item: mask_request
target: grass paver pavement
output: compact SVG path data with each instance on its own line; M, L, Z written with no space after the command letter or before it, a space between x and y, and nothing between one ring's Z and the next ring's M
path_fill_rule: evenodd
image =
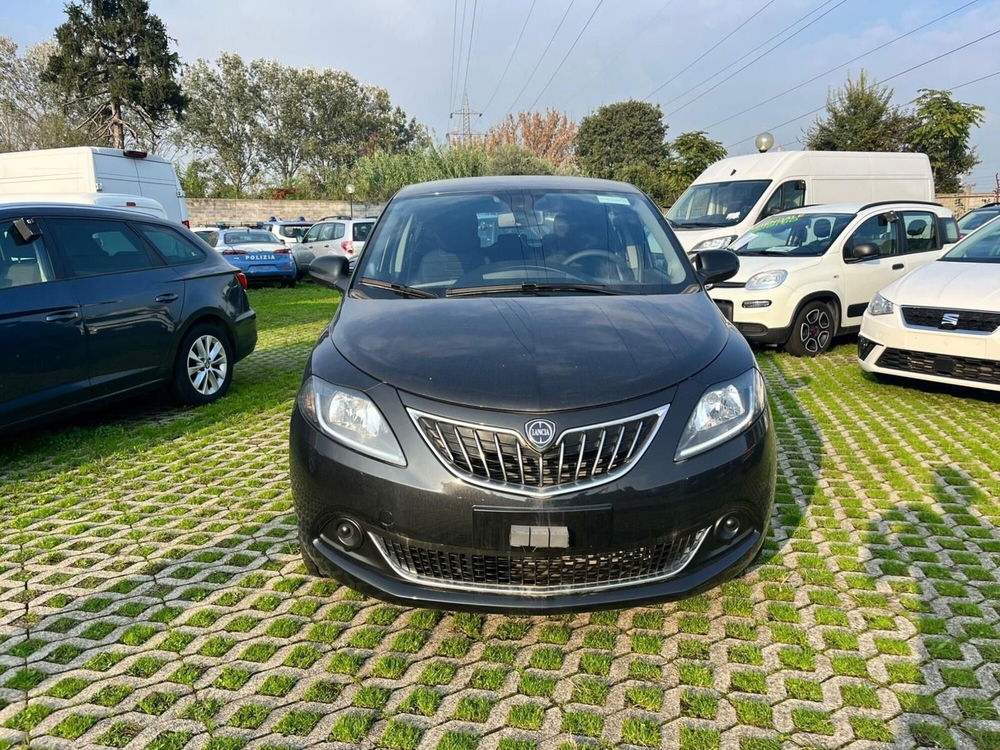
M174 409L155 396L0 441L0 747L85 747L176 748L309 747L335 743L404 748L667 747L941 747L1000 748L1000 505L1000 399L955 389L877 383L859 371L849 340L821 359L801 361L771 350L757 353L770 391L780 446L777 506L764 554L748 573L692 600L626 610L545 617L451 614L392 606L306 574L299 561L287 474L287 422L306 356L337 302L333 294L309 284L290 290L252 290L262 332L257 352L238 366L231 395L206 409Z

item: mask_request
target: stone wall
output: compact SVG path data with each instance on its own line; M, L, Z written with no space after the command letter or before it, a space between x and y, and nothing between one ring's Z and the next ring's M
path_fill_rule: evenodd
M938 194L936 197L937 201L953 212L956 218L959 218L967 212L986 204L996 202L997 198L996 193L989 193Z
M191 226L213 225L220 222L236 225L253 223L267 220L272 216L284 220L297 220L300 216L310 221L317 221L327 216L336 215L351 215L351 204L347 201L224 199L200 198L186 198ZM376 215L383 205L353 202L353 214L356 218Z

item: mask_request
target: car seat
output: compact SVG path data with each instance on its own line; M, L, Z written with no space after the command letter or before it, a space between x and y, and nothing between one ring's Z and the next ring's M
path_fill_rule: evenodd
M919 252L933 249L934 239L929 231L927 237L920 237L927 230L929 225L927 221L918 219L908 224L906 229L907 237L907 247L910 252Z

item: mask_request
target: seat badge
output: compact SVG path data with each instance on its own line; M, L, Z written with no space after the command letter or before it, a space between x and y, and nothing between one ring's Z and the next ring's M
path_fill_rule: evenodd
M524 432L529 442L536 450L541 451L550 445L555 437L556 432L554 423L548 420L542 419L535 419L526 423Z
M958 326L960 315L957 313L945 313L942 317L940 324L940 327L956 328Z

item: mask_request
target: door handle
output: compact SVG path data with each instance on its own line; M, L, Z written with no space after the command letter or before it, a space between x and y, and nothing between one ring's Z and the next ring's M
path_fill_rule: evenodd
M80 313L76 311L65 311L50 314L46 316L45 320L48 322L66 322L78 319L80 317Z
M174 293L166 293L164 294L158 295L155 299L156 302L165 303L173 302L178 299L178 295Z
M903 263L897 263L892 265L892 270L901 270L905 267Z

